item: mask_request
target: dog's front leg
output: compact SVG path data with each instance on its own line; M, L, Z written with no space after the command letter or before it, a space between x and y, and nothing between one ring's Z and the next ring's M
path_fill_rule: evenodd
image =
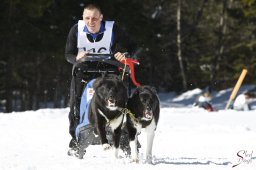
M112 136L115 150L114 154L116 155L114 155L117 159L118 157L119 148L121 133L121 125L116 129L115 129L113 133L113 138Z
M146 157L146 162L148 163L152 163L152 151L154 136L155 134L153 130L152 132L148 132L147 135L147 142Z
M98 124L98 131L101 141L103 149L103 150L107 150L111 148L111 147L108 143L108 141L106 137L105 123L101 122L101 124Z
M138 141L138 133L136 133L133 141L132 139L129 144L130 144L131 152L131 158L132 160L130 161L138 163L139 161L137 145Z
M111 148L111 147L108 143L108 141L106 135L106 121L108 120L105 116L103 112L99 109L97 109L96 120L97 120L96 124L97 126L97 130L102 144L103 150L107 150Z
M129 131L129 143L131 150L131 161L134 162L138 163L139 162L138 153L138 146L137 148L138 140L138 136L141 130L141 126L137 126L137 128L136 128L130 124L128 122L127 124Z
M114 154L115 157L118 158L118 154L120 141L121 133L121 129L124 116L122 115L112 121L110 124L110 125L112 132L112 137L115 151Z
M155 134L156 125L154 120L153 120L150 125L146 128L147 136L147 141L146 156L146 162L151 164L152 162L152 152L153 142Z

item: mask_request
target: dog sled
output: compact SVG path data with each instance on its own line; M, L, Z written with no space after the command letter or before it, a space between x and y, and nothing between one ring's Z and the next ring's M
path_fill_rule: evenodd
M110 74L115 74L121 76L123 80L128 88L128 94L131 90L131 82L137 87L141 85L136 81L135 74L135 65L139 65L139 62L133 59L129 58L120 62L116 60L112 54L87 54L87 57L82 59L75 63L72 70L72 74L79 74L79 76L86 76L86 78L91 77L95 78L103 75ZM85 153L85 149L90 145L97 145L101 144L100 138L95 134L97 134L96 130L90 123L88 118L88 114L89 104L94 92L93 88L93 84L96 79L91 79L86 85L84 89L81 97L80 112L80 120L79 124L76 129L76 136L78 143L78 151L75 155L79 158L82 159ZM122 133L120 140L120 147L124 152L127 156L130 152L128 136L128 132L123 128ZM111 131L107 128L107 138L110 144L112 144ZM93 67L91 68L87 66L91 64L94 64L100 67ZM114 67L104 67L104 65L110 65ZM81 70L77 70L77 68L86 68Z

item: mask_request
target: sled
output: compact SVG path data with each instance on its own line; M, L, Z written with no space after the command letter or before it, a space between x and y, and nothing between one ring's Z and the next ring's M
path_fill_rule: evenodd
M82 159L85 153L85 149L90 145L97 145L101 144L100 138L96 135L94 127L91 126L88 119L88 113L89 103L93 95L93 90L92 86L95 78L100 76L104 74L116 74L122 76L122 78L129 78L136 87L140 86L140 83L136 82L135 75L134 64L139 65L139 62L133 59L129 58L120 62L115 59L113 54L87 54L87 57L77 61L74 65L72 70L72 74L80 74L77 76L85 76L89 77L94 78L86 84L86 86L83 91L81 98L80 111L80 120L79 124L76 129L76 136L78 143L78 150L77 157ZM128 136L128 132L123 128L120 143L120 147L124 152L127 156L130 152ZM97 63L105 64L113 66L113 68L106 68L105 69L103 65L100 69L94 68L87 68L88 65L92 63L92 62ZM111 134L110 130L106 129L107 133L107 138L110 144L112 144ZM130 93L130 80L124 83L126 84ZM82 68L86 68L81 70L77 71L77 68Z

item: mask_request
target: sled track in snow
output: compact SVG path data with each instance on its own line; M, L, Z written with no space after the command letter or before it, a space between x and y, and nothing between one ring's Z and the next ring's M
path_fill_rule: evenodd
M154 158L153 164L155 165L162 164L180 165L208 165L212 164L219 165L229 165L233 163L231 162L225 158L190 158L186 157L176 158L164 157L166 158Z

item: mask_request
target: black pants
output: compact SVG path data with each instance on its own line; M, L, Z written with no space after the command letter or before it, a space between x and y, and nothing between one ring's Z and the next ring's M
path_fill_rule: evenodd
M69 126L69 132L72 138L70 142L69 147L72 148L76 146L76 137L75 133L77 125L79 124L80 118L80 107L81 97L84 89L87 83L91 80L100 76L102 76L103 72L92 72L89 70L107 70L107 69L115 74L119 74L119 73L118 69L114 66L104 64L95 62L94 63L77 65L77 67L73 69L71 84L70 91L70 104L69 121L70 125Z

